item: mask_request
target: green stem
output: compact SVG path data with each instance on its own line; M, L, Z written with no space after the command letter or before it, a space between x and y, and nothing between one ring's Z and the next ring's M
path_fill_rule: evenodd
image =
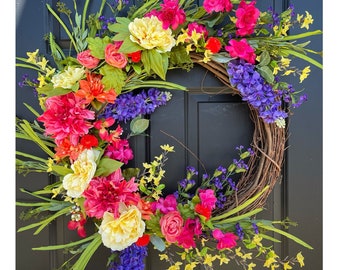
M19 67L27 68L31 69L41 72L43 71L39 68L26 64L21 64L17 63L16 66Z
M286 52L285 53L293 55L310 63L321 69L323 69L323 65L315 60L303 54L292 50L282 49L282 52Z
M28 158L42 162L45 164L46 164L46 159L44 159L37 157L36 156L21 152L20 151L16 151L16 154L21 156L28 157Z
M71 41L71 42L73 45L77 53L79 52L78 47L77 49L77 45L72 35L69 30L65 24L61 19L54 11L50 6L51 5L47 4L46 5L48 9L51 13L58 21L60 24L64 29Z
M295 35L291 35L283 37L278 37L273 39L273 40L284 41L295 40L299 39L316 35L318 35L322 34L322 31L320 30L315 30L317 31L313 31L299 34Z
M87 1L85 2L82 16L82 32L86 31L85 30L86 16L88 8L89 2L89 0L85 0Z

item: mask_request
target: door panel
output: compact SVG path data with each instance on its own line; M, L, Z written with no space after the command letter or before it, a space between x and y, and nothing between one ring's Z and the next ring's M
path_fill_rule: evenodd
M171 71L168 75L168 80L189 86L190 92L172 91L172 100L167 106L158 108L151 118L149 137L138 137L131 142L136 155L133 165L140 167L145 160L150 160L160 153L159 145L166 143L175 146L175 153L170 153L166 166L166 193L171 193L176 189L177 183L183 176L187 165L195 166L203 173L205 168L209 173L218 166L229 164L235 155L234 147L241 144L247 147L251 141L253 125L249 118L247 105L241 101L239 97L230 95L217 79L199 66L189 73L182 71ZM322 269L322 151L322 72L312 68L313 77L306 80L306 85L309 101L296 111L289 124L290 133L283 178L269 198L263 217L279 220L287 216L298 222L299 226L290 231L315 247L314 251L304 251L306 266L311 270L318 270ZM69 257L62 252L32 251L32 247L55 244L59 244L78 239L76 232L67 230L68 216L52 224L35 237L32 230L16 234L16 269L35 269L39 270L56 269ZM52 5L57 1L48 0L40 1L16 0L16 56L25 57L27 51L35 51L38 47L42 54L48 55L47 46L42 36L51 30L66 45L65 36L48 14L45 7L46 2ZM19 191L21 187L34 190L47 184L51 181L46 174L31 174L26 176L16 175L16 200L21 201L32 201L32 198ZM24 101L39 110L39 105L31 89L17 87L16 98L16 115L31 120L35 118L23 105ZM314 17L314 29L322 29L322 1L303 1L294 1L296 9L302 14L307 9ZM102 246L95 254L86 269L106 269L106 261L111 251ZM150 246L146 269L165 269L166 265L159 262L157 252ZM278 250L282 250L282 254L291 255L300 250L300 246L284 239L281 245L277 245ZM279 12L288 5L288 1L280 1L260 0L257 5L263 10L268 6L272 6ZM44 157L43 153L36 147L18 140L15 148L20 151L28 151ZM35 76L34 72L17 69L16 81L20 81L23 74ZM17 228L29 223L18 218L22 209L17 207ZM317 51L322 49L321 39L316 37L312 39ZM96 9L93 4L90 9Z

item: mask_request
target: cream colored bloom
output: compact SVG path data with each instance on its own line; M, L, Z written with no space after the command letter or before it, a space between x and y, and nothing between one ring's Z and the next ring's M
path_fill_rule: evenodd
M92 149L86 149L79 155L77 160L70 166L74 172L66 175L63 180L63 186L67 191L67 195L71 197L76 198L80 197L84 191L88 186L89 183L93 177L96 171L97 166L96 165L96 161L99 157L100 151Z
M131 34L130 37L131 41L138 43L142 47L146 49L155 49L159 52L167 52L171 51L172 47L175 46L176 42L173 36L172 37L172 32L170 28L164 30L161 21L155 16L150 16L152 17L137 18L132 22L130 23L128 27Z
M121 213L120 217L115 219L113 214L109 212L104 213L102 222L99 228L99 234L101 234L103 244L107 247L114 251L118 251L122 250L126 248L137 241L143 234L145 230L145 224L142 218L141 212L139 211L137 207L132 205L125 210Z
M51 80L51 83L52 81L54 87L59 87L67 89L69 89L80 80L83 76L85 72L85 70L82 66L82 68L72 66L68 66L68 68L58 74L54 75Z

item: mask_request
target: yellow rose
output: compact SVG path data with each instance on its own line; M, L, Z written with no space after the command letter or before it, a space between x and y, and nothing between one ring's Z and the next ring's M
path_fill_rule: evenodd
M126 248L137 241L143 234L145 230L145 224L142 218L141 213L136 206L130 206L124 211L123 211L118 219L115 219L113 214L109 212L104 213L102 222L99 228L99 234L101 234L103 245L113 250L119 251Z
M70 166L74 172L66 175L63 180L63 186L67 191L67 195L71 197L76 198L80 197L81 195L88 186L89 183L93 177L95 173L97 167L96 165L96 161L99 157L100 151L92 149L86 149L79 155L77 160Z
M59 87L67 89L69 89L80 80L83 76L85 72L84 68L77 68L72 66L68 66L68 68L60 73L53 76L51 80L51 83L52 81L54 87Z
M172 35L172 32L170 28L164 30L161 21L155 16L150 16L152 17L137 18L129 24L129 30L131 34L130 37L131 41L138 43L142 47L146 49L155 49L160 53L171 51L172 47L175 46L176 42Z

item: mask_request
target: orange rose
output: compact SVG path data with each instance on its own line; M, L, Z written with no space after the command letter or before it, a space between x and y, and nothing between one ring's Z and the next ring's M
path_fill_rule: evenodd
M182 230L183 224L183 219L178 211L172 211L161 217L160 221L161 231L165 238L168 242L173 243L177 241L177 238L180 234Z
M105 49L105 61L110 65L119 68L124 68L126 65L128 61L126 56L124 55L126 54L120 53L118 51L120 46L117 46L117 44L113 44L111 43L107 45Z

